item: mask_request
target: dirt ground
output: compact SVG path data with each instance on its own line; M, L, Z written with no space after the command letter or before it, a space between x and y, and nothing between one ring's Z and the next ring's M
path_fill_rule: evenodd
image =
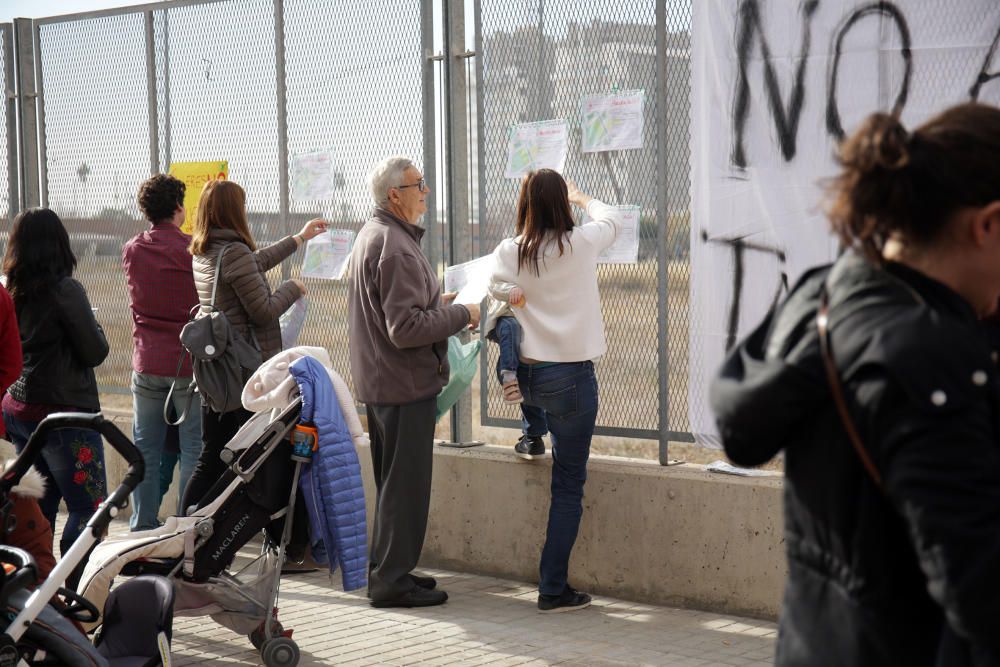
M608 352L597 364L601 402L598 423L605 426L656 432L659 412L656 263L642 262L635 265L602 266L600 280ZM105 330L112 350L107 360L97 369L98 381L103 390L102 406L131 410L131 396L126 393L131 366L131 326L125 282L117 256L82 256L75 276L85 285L97 318ZM673 432L689 431L687 403L689 370L688 337L688 266L682 262L672 262L667 268L667 360L668 424ZM348 369L346 285L342 282L307 279L309 313L299 344L325 347L350 384ZM598 454L657 461L660 447L656 440L603 436L595 436L592 451ZM479 371L471 390L473 438L492 444L513 444L519 435L518 430L482 425ZM669 442L668 457L694 463L706 463L725 458L723 452L684 442ZM502 403L496 382L488 382L487 414L491 418L517 419L517 409ZM451 439L447 416L439 422L437 438ZM484 347L488 368L494 362L496 353L493 344ZM272 286L283 280L279 268L268 274ZM299 262L292 258L293 276L297 275ZM780 470L780 462L772 462L767 468Z

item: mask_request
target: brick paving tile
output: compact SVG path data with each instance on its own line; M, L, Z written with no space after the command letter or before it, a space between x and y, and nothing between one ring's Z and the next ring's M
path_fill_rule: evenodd
M544 615L536 612L537 588L527 583L427 568L419 573L435 577L451 597L445 606L423 609L373 609L362 592L343 592L339 572L331 578L326 571L285 576L282 581L279 617L300 646L302 667L325 665L352 667L409 665L453 667L487 665L491 667L620 667L624 666L769 665L772 660L777 627L769 622L698 611L671 608L596 596L591 608L570 613ZM181 667L192 665L260 665L260 658L247 639L217 625L209 617L175 617L172 663ZM250 544L240 552L239 564L247 564L260 550ZM128 529L115 524L113 533Z

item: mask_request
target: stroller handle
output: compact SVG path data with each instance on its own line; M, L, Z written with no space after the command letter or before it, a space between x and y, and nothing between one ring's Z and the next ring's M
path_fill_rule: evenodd
M127 472L118 489L114 492L109 500L118 496L126 498L143 479L145 470L144 460L140 452L124 434L114 424L99 413L60 412L49 415L40 423L30 437L25 447L16 458L14 464L0 478L0 493L6 496L19 481L34 461L43 446L50 431L68 428L77 428L93 430L101 434L116 452L124 458L128 465Z
M0 545L0 562L7 563L16 568L14 573L4 576L0 588L0 604L6 606L10 596L14 592L37 584L37 568L36 561L30 553L22 549L6 545Z

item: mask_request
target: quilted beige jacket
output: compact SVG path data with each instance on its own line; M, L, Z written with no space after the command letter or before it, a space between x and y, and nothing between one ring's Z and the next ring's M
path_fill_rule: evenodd
M301 295L299 287L290 281L283 281L273 293L264 273L291 255L298 248L295 240L289 236L267 247L252 252L234 230L219 229L211 231L205 254L193 256L193 268L195 283L201 305L206 310L210 303L218 252L229 243L223 258L222 271L218 286L215 307L224 312L231 325L251 340L251 328L258 342L264 362L282 349L278 319Z

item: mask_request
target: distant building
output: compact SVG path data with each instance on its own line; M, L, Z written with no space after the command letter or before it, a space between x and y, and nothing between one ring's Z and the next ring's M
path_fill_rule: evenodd
M586 24L570 23L563 37L542 36L536 26L521 26L510 32L497 32L483 37L483 124L486 201L482 211L483 248L490 247L512 231L517 184L503 178L509 126L520 123L565 117L571 126L566 173L602 199L641 206L644 218L655 218L657 199L656 151L666 150L665 172L658 177L666 188L668 215L683 214L689 209L690 34L669 32L661 68L656 63L655 25L593 21ZM581 96L615 90L645 90L644 147L640 150L584 154L580 152L579 107ZM665 109L655 109L656 78L661 71L668 89ZM656 147L658 124L666 124L666 146Z

